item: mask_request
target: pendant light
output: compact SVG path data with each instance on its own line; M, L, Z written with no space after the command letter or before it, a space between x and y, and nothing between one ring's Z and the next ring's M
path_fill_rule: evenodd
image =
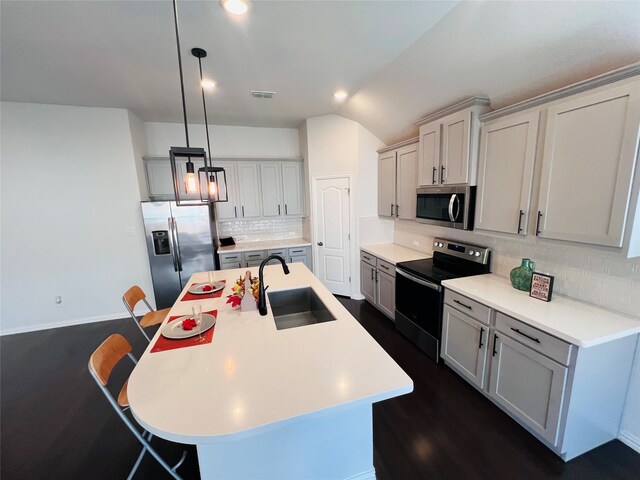
M190 147L183 74L180 44L177 0L173 0L173 9L180 82L183 116L185 132L186 147L171 147L169 152L174 188L175 198L177 206L207 204L215 199L210 196L208 188L206 198L202 197L199 175L200 168L196 176L194 160L200 163L200 158L204 167L202 167L206 174L213 171L208 157L203 148L194 148ZM211 181L204 181L208 186ZM186 158L186 164L182 160Z
M224 169L220 167L214 167L211 163L210 167L205 166L200 168L198 172L198 177L200 188L200 195L201 201L218 202L227 202L228 200L226 177L226 173ZM210 162L212 162L206 105L205 88L205 84L202 71L202 58L207 57L207 52L201 48L196 47L191 50L192 55L198 59L200 84L207 143L207 151Z

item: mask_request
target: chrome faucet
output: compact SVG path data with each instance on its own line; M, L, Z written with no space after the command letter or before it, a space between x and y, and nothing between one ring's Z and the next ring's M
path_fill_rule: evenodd
M266 297L266 289L264 285L263 274L263 270L265 266L269 261L273 259L277 259L282 265L283 270L286 275L290 273L285 261L283 258L277 255L271 255L261 262L259 269L259 290L258 309L261 316L267 316Z

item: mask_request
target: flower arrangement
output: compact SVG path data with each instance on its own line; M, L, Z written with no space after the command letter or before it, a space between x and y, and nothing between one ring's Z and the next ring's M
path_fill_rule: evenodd
M232 294L228 295L226 303L230 303L234 307L238 306L241 302L242 298L244 297L245 291L246 275L244 276L241 275L232 287ZM257 302L259 295L259 281L258 277L250 277L251 285L251 293Z

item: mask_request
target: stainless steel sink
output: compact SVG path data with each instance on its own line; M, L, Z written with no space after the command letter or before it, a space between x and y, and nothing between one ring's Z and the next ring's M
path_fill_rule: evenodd
M267 292L271 309L274 316L276 327L279 330L326 322L335 320L335 318L320 299L312 288L308 287L279 291Z

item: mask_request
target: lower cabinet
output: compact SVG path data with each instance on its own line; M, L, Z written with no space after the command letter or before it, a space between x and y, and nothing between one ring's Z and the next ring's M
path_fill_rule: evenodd
M298 262L303 263L312 271L311 252L310 247L306 246L302 247L275 249L266 251L262 250L227 253L220 253L220 270L242 268L259 267L263 260L272 255L278 255L285 259L286 263L294 263Z
M361 252L360 278L361 280L361 292L367 301L376 307L383 313L390 318L395 321L395 266L366 252Z
M443 311L443 316L441 350L441 356L471 382L480 388L484 387L487 362L487 348L489 337L489 327L445 304Z
M459 374L566 461L616 438L624 409L638 335L626 337L589 347L579 347L564 340L447 288L444 297L441 355L446 364Z
M554 446L558 444L559 421L568 369L543 355L497 331L494 335L493 355L490 377L489 396L526 424Z

